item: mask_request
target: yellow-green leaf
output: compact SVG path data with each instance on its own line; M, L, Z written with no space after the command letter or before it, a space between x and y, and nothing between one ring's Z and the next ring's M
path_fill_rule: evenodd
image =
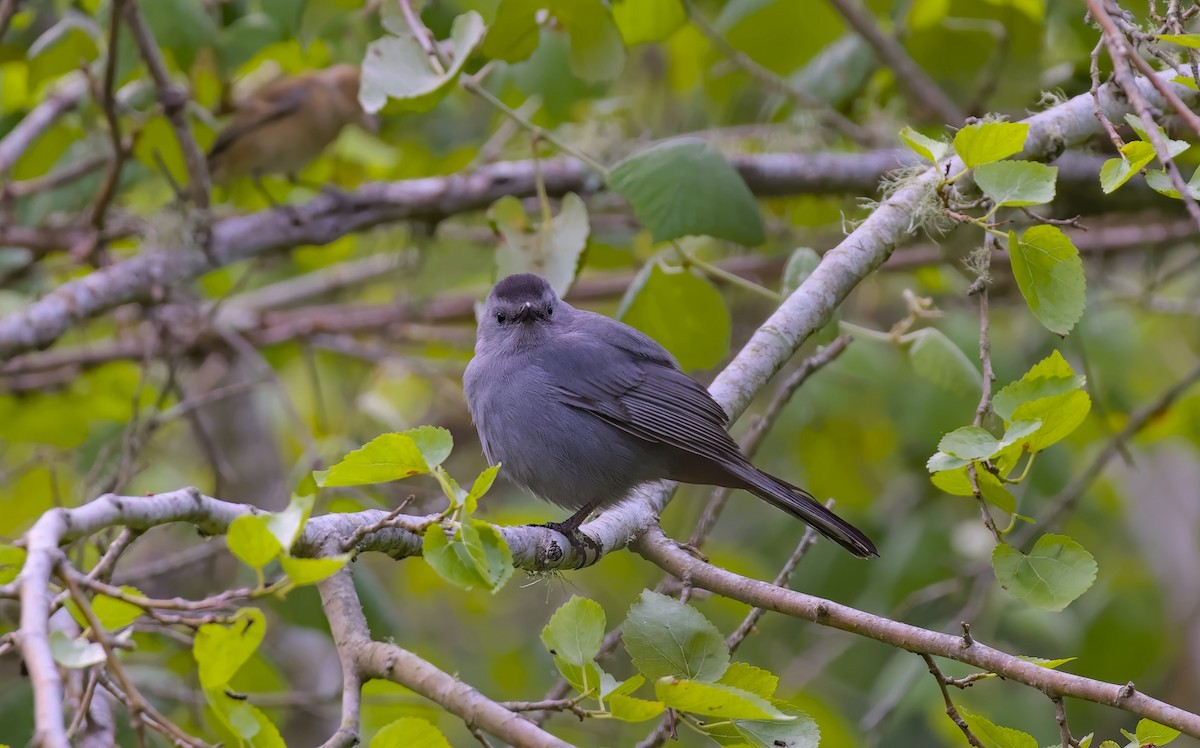
M369 744L369 748L451 748L450 744L443 734L432 724L426 720L414 717L404 717L390 723L379 730Z
M452 448L452 437L446 428L423 426L402 432L382 434L346 456L327 471L315 473L319 485L323 487L360 485L385 482L427 473L446 459Z
M230 524L226 539L230 551L243 562L255 569L261 569L278 556L285 549L268 527L269 515L265 514L240 515Z
M682 711L714 718L759 720L791 720L795 718L777 709L771 702L755 694L730 686L719 683L699 681L666 676L659 679L655 685L656 696L668 707Z
M342 568L349 559L351 554L342 554L334 556L321 558L298 558L288 555L282 556L280 560L283 571L294 584L298 586L313 584L330 576Z
M237 619L229 624L210 623L202 625L197 632L193 645L193 656L197 663L200 682L205 689L223 689L245 662L255 653L265 634L266 622L262 612L253 608L244 608L238 611Z
M1015 231L1009 231L1009 255L1014 278L1033 315L1049 330L1061 336L1067 335L1082 316L1086 299L1086 280L1078 251L1064 232L1056 226L1038 225L1029 228L1018 239Z
M1048 534L1040 537L1028 555L1006 544L999 544L993 549L992 562L998 583L1015 597L1033 606L1052 611L1060 611L1090 588L1096 579L1097 565L1092 555L1070 537L1063 535Z
M953 142L955 150L966 166L971 167L999 160L1018 153L1023 149L1029 128L1029 123L984 122L965 126L956 133Z

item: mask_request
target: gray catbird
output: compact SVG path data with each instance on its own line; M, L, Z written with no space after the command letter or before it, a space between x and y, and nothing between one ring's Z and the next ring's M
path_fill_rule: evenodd
M808 524L859 557L878 555L874 544L859 530L831 512L803 490L754 467L727 433L728 416L703 386L684 373L665 348L632 327L599 314L576 309L559 299L545 279L533 274L516 274L498 281L490 293L478 330L474 357L465 371L464 382L469 408L490 464L503 463L502 474L538 497L577 511L563 523L546 525L564 533L574 545L581 540L577 529L591 512L619 501L636 485L661 479L744 489Z

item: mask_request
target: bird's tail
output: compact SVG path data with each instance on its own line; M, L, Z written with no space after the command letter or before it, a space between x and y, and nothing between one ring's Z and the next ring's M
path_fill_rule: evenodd
M805 522L821 534L837 543L856 556L866 558L879 555L874 543L861 531L818 502L806 491L752 467L752 473L742 475L747 490L776 507Z

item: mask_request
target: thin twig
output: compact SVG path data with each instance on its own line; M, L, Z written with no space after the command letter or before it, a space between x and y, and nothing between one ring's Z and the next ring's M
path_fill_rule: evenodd
M922 653L921 656L926 663L930 673L936 680L944 701L946 714L963 733L969 744L978 748L985 748L974 734L955 706L946 686L946 678L933 659L929 654Z
M1055 706L1055 716L1060 732L1061 748L1071 748L1076 745L1076 741L1072 738L1066 715L1063 697L1059 696L1052 696L1051 699Z
M773 581L776 586L786 587L791 576L800 562L815 543L818 537L817 533L810 524L805 531L800 541ZM754 607L747 615L735 630L727 637L726 642L731 653L735 651L746 637L750 634L766 611L760 607ZM826 508L832 509L834 502L831 498L825 504Z
M206 160L192 133L186 117L187 93L172 83L161 50L156 41L152 30L138 6L138 0L126 0L125 7L126 19L137 46L155 84L160 105L176 136L188 172L190 197L194 205L203 211L209 207L209 195L211 183Z
M514 712L549 711L568 711L573 713L582 720L587 716L587 712L579 706L575 699L547 699L536 701L520 701L500 702L501 706Z
M729 43L702 15L691 0L686 0L685 5L689 21L720 53L736 66L771 89L788 97L804 108L814 110L821 120L860 146L870 148L879 144L876 137L825 102L798 88L774 72L758 63L749 56Z
M927 108L947 124L957 127L963 123L965 116L953 101L921 67L914 61L897 41L883 32L867 7L858 0L828 0L843 18L872 48L880 62L891 69L899 86L907 92L913 100Z
M991 346L989 330L989 298L987 277L982 275L970 289L978 295L980 320L979 355L982 366L981 396L972 424L980 428L985 417L991 410L992 388L995 378L990 356ZM992 517L979 485L976 461L971 461L967 468L969 482L974 496L978 502L984 523L998 544L1005 542ZM989 248L985 243L985 250Z
M1193 197L1174 160L1170 157L1165 138L1154 117L1149 105L1136 83L1136 77L1130 66L1130 59L1137 54L1130 49L1127 39L1118 29L1104 6L1103 0L1086 0L1089 11L1101 28L1103 41L1108 50L1113 66L1113 74L1117 84L1125 93L1135 112L1142 121L1147 135L1174 188L1178 192L1186 210L1198 227L1200 227L1200 205Z

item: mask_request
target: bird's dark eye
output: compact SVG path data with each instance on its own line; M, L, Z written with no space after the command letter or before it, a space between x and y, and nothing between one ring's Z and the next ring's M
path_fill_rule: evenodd
M546 316L549 317L553 316L554 311L553 307L547 307Z
M507 316L502 313L497 313L496 316L496 320L498 324L503 325L507 320Z

